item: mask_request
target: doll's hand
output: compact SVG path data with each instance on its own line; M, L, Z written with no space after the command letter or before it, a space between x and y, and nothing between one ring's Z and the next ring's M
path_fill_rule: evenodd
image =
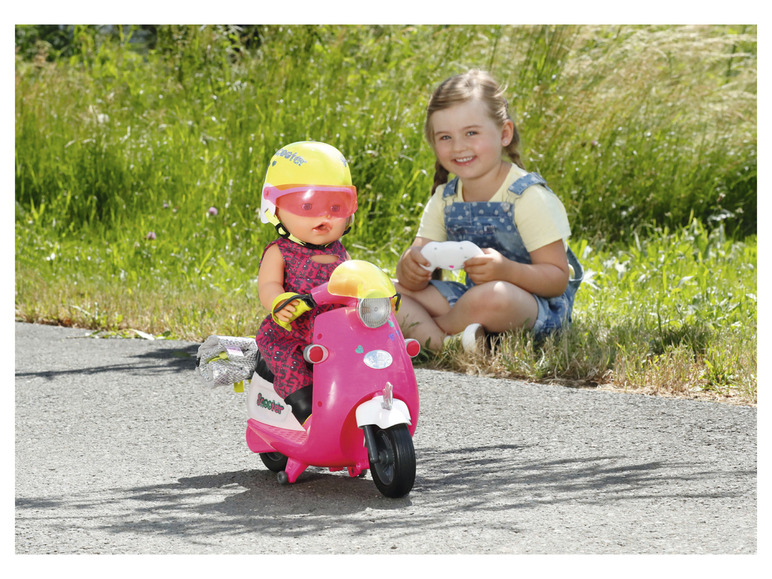
M299 303L297 299L285 305L282 309L273 313L274 318L280 322L284 322L287 323L293 320L293 315L296 309L296 305Z
M291 331L291 322L307 311L316 306L310 295L303 295L291 292L285 292L275 298L272 305L272 318L276 323L287 331Z
M466 261L464 265L467 276L476 284L478 285L488 282L506 279L507 264L508 260L499 252L491 248L483 248L483 255L471 258Z

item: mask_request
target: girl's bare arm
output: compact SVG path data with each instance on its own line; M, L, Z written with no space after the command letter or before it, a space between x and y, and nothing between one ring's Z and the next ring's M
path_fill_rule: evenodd
M569 270L566 254L562 240L559 240L531 252L531 264L519 263L508 259L497 251L489 248L484 248L485 255L469 259L465 264L466 273L477 285L496 280L507 281L531 293L548 298L561 295L566 289L569 278Z

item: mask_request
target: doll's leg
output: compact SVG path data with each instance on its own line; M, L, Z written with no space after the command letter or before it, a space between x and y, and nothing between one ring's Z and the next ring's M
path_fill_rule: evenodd
M278 395L285 399L294 392L312 384L312 371L308 364L303 358L300 346L289 346L286 350L277 349L270 360L266 360L275 377L273 385Z
M281 387L281 391L275 386L276 391L282 396L284 401L291 406L293 414L302 425L311 414L313 398L312 371L300 354L300 359L291 361L292 371L286 375L287 379L282 381Z
M448 312L433 318L438 327L447 334L461 333L469 324L480 322L487 332L496 333L522 327L532 328L538 314L538 305L534 296L509 282L495 281L472 287L462 296Z
M284 401L291 406L292 413L302 425L311 414L313 406L313 386L309 385L296 390L284 398Z

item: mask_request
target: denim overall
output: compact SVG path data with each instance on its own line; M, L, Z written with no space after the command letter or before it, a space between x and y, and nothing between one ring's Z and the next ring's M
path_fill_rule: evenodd
M489 247L495 249L510 260L530 264L532 260L514 223L514 199L532 185L539 184L551 191L542 177L535 173L529 173L515 181L508 189L513 202L462 202L456 201L445 206L445 223L448 241L468 240L482 248ZM567 253L568 264L573 268L573 274L564 293L559 297L545 298L533 294L538 304L538 314L532 332L540 339L561 328L565 322L570 323L575 294L583 278L583 268L569 247ZM453 281L430 281L448 301L452 307L461 295L475 284L468 278L464 283ZM443 199L456 195L458 180L457 176L444 187Z

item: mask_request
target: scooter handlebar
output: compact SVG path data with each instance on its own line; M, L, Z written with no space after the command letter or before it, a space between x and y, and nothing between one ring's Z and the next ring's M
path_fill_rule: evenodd
M328 290L328 281L310 290L310 294L314 301L319 305L336 304L347 305L356 303L356 298L342 296L331 294Z

